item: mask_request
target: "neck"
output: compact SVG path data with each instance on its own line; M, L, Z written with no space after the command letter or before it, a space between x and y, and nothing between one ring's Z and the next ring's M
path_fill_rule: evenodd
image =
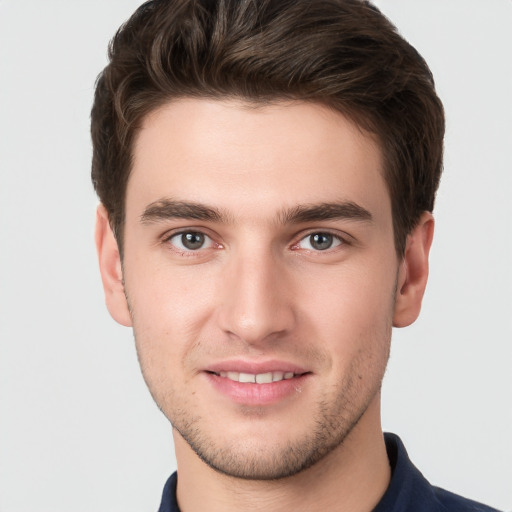
M361 419L340 445L315 465L293 476L274 481L261 481L240 479L220 474L201 461L176 430L174 436L178 466L178 481L177 496L181 512L194 512L204 510L204 504L208 502L208 508L211 512L252 511L267 509L276 512L323 510L348 510L356 512L370 512L376 506L389 484L391 473L380 423L380 410L378 396Z

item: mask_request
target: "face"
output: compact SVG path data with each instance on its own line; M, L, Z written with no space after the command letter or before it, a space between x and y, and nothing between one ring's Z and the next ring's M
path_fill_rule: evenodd
M178 437L183 438L204 462L223 473L244 478L267 479L288 476L312 465L341 445L349 433L359 425L371 426L379 400L379 391L388 356L397 285L401 280L394 244L390 200L383 177L382 158L377 143L340 114L319 105L295 102L255 107L236 102L183 99L164 106L147 117L135 143L133 168L127 188L123 278L129 313L122 313L124 296L110 310L120 322L133 325L142 373L158 406L170 420Z

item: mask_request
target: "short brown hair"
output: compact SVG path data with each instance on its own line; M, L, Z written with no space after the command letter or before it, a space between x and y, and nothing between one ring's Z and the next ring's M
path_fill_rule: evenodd
M444 125L443 107L435 92L432 74L424 60L413 47L398 34L395 27L369 2L356 0L153 0L143 4L117 32L109 47L109 63L98 77L91 117L91 127L93 146L92 181L101 201L106 208L121 251L122 247L126 188L131 168L131 154L134 138L145 116L163 104L179 97L232 98L261 103L292 99L322 103L344 114L359 126L377 136L384 156L385 176L391 199L396 251L403 255L407 235L414 227L423 211L432 211L442 168Z

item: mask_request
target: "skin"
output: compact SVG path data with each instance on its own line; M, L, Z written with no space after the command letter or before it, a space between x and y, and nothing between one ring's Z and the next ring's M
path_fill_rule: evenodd
M123 264L103 206L98 209L96 239L107 305L115 321L133 327L143 375L156 402L173 425L179 476L178 499L183 512L199 511L207 501L210 510L297 510L330 509L371 510L385 491L391 477L380 424L380 388L389 354L392 327L413 323L419 313L428 273L428 255L433 233L433 217L426 212L408 238L404 258L396 257L390 199L383 176L382 156L377 142L341 115L317 104L294 102L255 107L235 101L183 99L161 107L146 118L135 142L133 168L127 187L124 259ZM261 368L291 365L301 370L287 389L268 384L266 389L285 389L282 394L243 395L249 384L233 386L244 396L236 398L217 384L227 381L211 372L233 365ZM182 233L199 242L196 249L184 247ZM328 244L314 246L314 233ZM334 219L324 212L337 210Z

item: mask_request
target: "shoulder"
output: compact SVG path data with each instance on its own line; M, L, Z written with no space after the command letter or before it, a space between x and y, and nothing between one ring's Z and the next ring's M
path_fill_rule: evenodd
M499 512L493 508L455 494L438 487L432 486L411 461L403 444L398 436L386 433L385 438L387 451L392 473L391 481L386 492L373 512L399 512L410 510L417 512Z
M177 472L174 472L169 478L166 483L163 490L161 503L158 512L180 512L177 502L176 496L177 478Z
M439 508L440 512L450 511L451 512L498 512L497 509L488 506L466 498L437 487L431 487L436 500L439 504Z

